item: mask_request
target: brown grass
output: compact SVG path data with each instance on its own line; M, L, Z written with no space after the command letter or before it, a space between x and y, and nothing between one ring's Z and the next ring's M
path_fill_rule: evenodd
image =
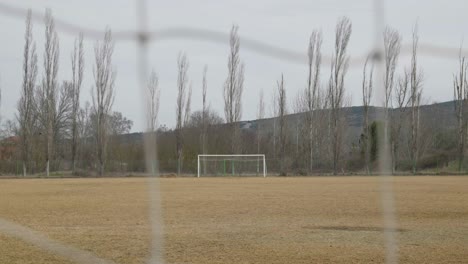
M374 177L315 177L311 178L175 178L161 179L165 238L165 258L168 263L382 263L384 259L383 232L378 179ZM104 179L58 179L0 180L0 217L31 228L61 242L92 252L101 257L120 263L144 263L148 255L149 237L147 180L142 178L110 178ZM396 177L394 184L399 223L397 234L401 263L467 263L468 256L468 177L445 176L431 177ZM20 240L0 234L0 263L69 263L62 259Z

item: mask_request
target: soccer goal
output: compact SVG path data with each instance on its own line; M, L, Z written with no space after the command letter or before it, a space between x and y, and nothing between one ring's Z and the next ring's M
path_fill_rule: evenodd
M233 155L225 154L202 154L198 156L197 177L206 176L261 176L266 177L267 173L265 155L263 154L231 154Z

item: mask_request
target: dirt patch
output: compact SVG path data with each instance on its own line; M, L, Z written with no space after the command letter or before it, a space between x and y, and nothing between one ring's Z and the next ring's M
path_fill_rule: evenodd
M305 226L302 228L309 229L325 230L338 231L355 231L374 232L383 232L385 228L379 227L374 227L354 226ZM409 230L399 228L394 231L399 232L405 232Z

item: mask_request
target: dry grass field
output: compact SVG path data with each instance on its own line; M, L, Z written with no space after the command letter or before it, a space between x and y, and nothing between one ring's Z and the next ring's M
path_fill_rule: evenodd
M374 177L315 177L311 178L176 178L160 180L163 203L165 262L172 263L382 263L384 259L382 224L378 179ZM146 178L103 178L97 179L18 179L0 180L0 218L25 226L56 240L118 263L144 263L149 253L148 192ZM468 177L443 176L435 177L396 177L394 183L399 226L398 235L400 263L468 263ZM54 255L22 240L0 232L0 263L72 263L65 259Z

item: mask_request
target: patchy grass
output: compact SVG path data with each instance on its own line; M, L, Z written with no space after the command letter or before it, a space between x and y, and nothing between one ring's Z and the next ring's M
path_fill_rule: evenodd
M318 177L278 178L166 178L160 180L162 193L165 239L165 261L171 263L382 263L384 259L383 231L379 191L379 180L375 177ZM100 257L120 263L145 263L149 253L150 231L148 220L148 195L147 180L143 178L107 178L103 179L9 179L0 181L0 217L31 228L61 242L92 252ZM468 177L454 176L409 177L394 177L399 227L397 231L401 263L464 263L468 257ZM0 234L0 263L65 263L67 261L17 239Z

